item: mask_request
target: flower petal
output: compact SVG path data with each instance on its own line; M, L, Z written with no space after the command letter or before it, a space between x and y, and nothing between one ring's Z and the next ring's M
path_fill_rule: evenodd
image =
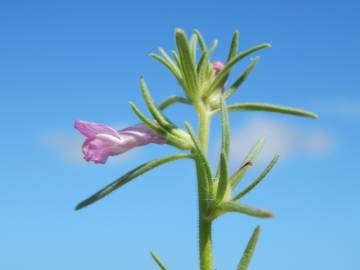
M135 147L151 143L162 144L166 143L165 139L150 129L144 124L135 125L122 130L118 131L108 126L100 124L77 120L75 123L75 128L79 130L87 138L83 144L82 148L85 160L97 163L105 163L109 156L117 155L127 151Z
M79 132L88 138L94 138L96 135L101 134L107 134L115 136L119 135L118 134L116 130L106 125L97 123L84 121L80 120L76 120L74 126Z
M224 65L221 61L217 61L213 63L213 70L215 71L215 75L216 75L221 71L224 69Z
M140 124L135 125L119 131L119 135L121 136L126 134L129 135L136 137L138 143L141 144L146 144L151 143L162 144L166 143L166 141L163 137L159 135L144 124L140 122Z

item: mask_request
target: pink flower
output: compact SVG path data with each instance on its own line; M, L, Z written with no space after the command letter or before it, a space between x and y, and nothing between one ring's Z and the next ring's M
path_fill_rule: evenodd
M135 147L152 143L163 144L167 141L150 129L144 124L138 124L119 131L117 131L111 127L101 124L77 120L76 120L74 126L80 133L86 137L86 139L82 146L85 161L92 161L95 163L105 163L109 156L117 155L125 152Z
M221 61L217 61L213 63L213 70L215 71L215 75L216 75L221 71L223 70L224 66L224 65Z

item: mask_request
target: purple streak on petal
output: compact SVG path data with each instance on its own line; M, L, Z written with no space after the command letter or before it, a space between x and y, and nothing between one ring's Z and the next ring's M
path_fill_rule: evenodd
M99 124L97 123L84 121L80 120L76 120L74 126L80 133L88 138L92 138L96 136L98 134L104 133L105 134L110 134L116 136L117 136L117 131L114 129L110 127L103 124Z
M151 143L162 144L166 143L165 139L160 136L143 124L135 125L122 130L118 131L108 126L100 124L77 120L75 123L75 128L79 130L87 138L83 144L82 148L85 160L97 163L105 163L109 156L117 155L125 152L135 147Z
M139 142L144 140L145 144L150 143L162 144L166 143L166 140L161 136L156 133L144 124L140 122L140 124L135 125L119 131L119 134L126 134L131 135L137 138Z

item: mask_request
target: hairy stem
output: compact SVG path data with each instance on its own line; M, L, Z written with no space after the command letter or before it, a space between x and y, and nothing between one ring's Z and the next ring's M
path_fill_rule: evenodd
M203 172L200 165L198 160L196 163L197 170L198 192L199 216L199 244L200 266L200 270L213 270L212 241L212 222L204 218L207 213L208 209L209 199L209 192L203 189L201 184L207 181L206 177ZM197 106L197 109L199 117L199 139L206 156L208 145L210 123L210 115L206 108L202 106Z

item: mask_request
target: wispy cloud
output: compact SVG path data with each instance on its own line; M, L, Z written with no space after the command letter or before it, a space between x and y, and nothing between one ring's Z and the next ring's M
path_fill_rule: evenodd
M286 122L264 118L253 118L246 123L235 132L232 138L231 159L238 163L242 161L244 157L251 147L262 137L266 137L266 144L259 158L259 163L268 162L276 153L280 153L283 158L291 158L299 154L301 154L317 156L327 154L333 145L333 141L330 135L322 130L306 131L298 128Z
M74 163L78 163L83 162L81 147L83 139L79 135L67 133L62 131L52 131L44 135L42 139L43 144L46 146L58 156L64 160L68 162Z
M360 119L360 100L358 99L346 99L340 98L336 100L326 100L320 101L315 104L318 111L320 111L322 115L323 114L344 118L355 119Z

